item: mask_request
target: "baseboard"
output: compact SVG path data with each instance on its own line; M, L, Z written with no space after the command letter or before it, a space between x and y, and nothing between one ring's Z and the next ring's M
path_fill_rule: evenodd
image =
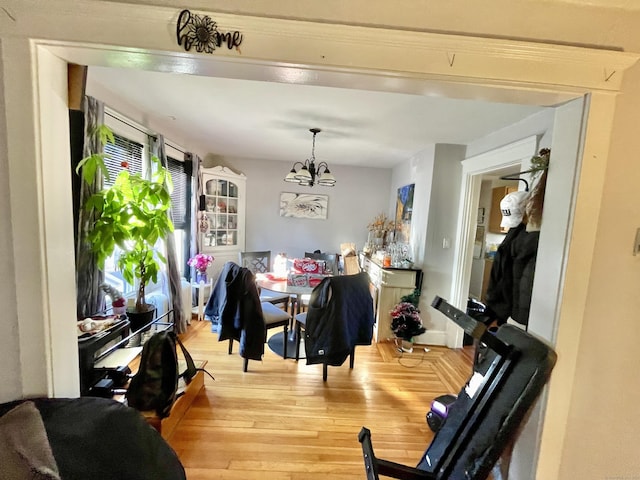
M419 343L422 344L443 346L447 346L446 339L446 332L441 330L429 330L421 335Z

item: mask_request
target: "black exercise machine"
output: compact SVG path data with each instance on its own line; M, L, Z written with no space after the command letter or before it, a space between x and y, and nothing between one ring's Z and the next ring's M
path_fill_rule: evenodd
M466 333L485 345L487 350L475 365L471 376L449 408L446 418L415 468L377 458L373 450L370 431L364 426L357 437L362 445L367 480L378 480L380 475L405 480L429 479L434 480L485 480L503 451L516 437L520 426L548 380L557 358L555 353L547 344L520 328L507 324L501 326L495 334L488 332L487 326L454 307L436 295L432 306L462 327Z

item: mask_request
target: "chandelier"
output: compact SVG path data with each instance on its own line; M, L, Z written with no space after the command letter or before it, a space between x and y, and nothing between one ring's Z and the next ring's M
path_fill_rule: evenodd
M297 183L303 186L312 186L316 184L323 186L333 187L336 182L335 177L331 173L326 162L320 162L316 167L315 158L315 141L316 135L322 130L318 128L312 128L309 130L313 135L313 140L311 157L303 162L295 162L291 170L283 180L287 182ZM300 169L296 171L297 165L300 165Z

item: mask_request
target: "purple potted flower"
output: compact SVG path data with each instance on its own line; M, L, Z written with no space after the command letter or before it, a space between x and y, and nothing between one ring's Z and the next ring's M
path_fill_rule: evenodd
M420 312L414 304L407 302L401 302L395 306L390 313L392 318L391 329L397 338L402 340L404 344L408 342L409 346L403 346L402 350L410 353L412 349L411 345L414 337L423 333L426 331L419 314Z
M214 257L210 255L199 253L193 257L188 260L188 265L192 267L196 270L196 282L203 281L205 284L207 281L207 268L213 264Z

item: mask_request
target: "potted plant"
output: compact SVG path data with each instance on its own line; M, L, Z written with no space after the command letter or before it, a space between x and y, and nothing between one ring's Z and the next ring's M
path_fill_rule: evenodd
M391 327L392 332L395 334L396 338L402 340L402 345L398 348L405 352L411 353L413 345L413 337L417 336L425 332L426 330L419 315L420 311L416 306L419 296L415 291L413 294L403 297L390 313L392 318Z
M151 312L149 322L153 317L154 306L146 304L145 289L151 280L156 283L161 263L166 263L166 259L156 247L158 241L166 238L173 230L173 225L168 213L171 203L170 193L172 186L170 173L163 167L157 157L152 157L152 171L151 178L144 178L140 173L130 174L127 162L121 162L122 169L118 174L113 185L102 189L92 195L85 203L84 208L94 212L94 223L86 236L100 268L104 269L105 260L113 255L117 248L121 249L117 261L117 266L126 281L133 285L137 285L137 293L134 313ZM75 172L82 172L83 180L91 184L98 170L107 178L109 177L104 161L105 153L90 155L79 162ZM113 133L105 126L100 126L95 133L103 143L114 143Z

